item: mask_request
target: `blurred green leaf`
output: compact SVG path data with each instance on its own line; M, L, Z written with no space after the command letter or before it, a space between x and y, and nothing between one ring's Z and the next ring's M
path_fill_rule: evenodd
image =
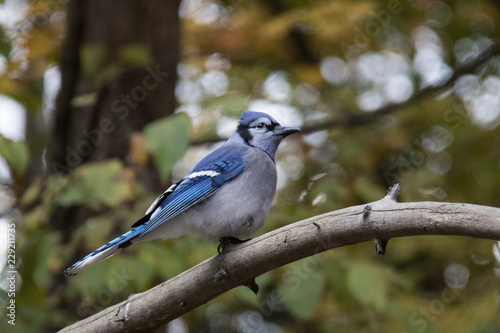
M364 202L368 202L375 201L384 197L386 193L386 189L377 184L366 177L361 176L355 180L355 187L358 195L361 197Z
M21 177L25 172L28 164L29 158L29 151L27 146L25 142L19 141L14 141L4 137L0 133L0 154L5 160L10 169L14 176Z
M10 53L12 49L12 44L9 39L6 35L5 30L3 26L0 26L0 54L7 58Z
M292 314L304 320L310 319L314 313L316 307L321 298L324 286L324 277L317 272L308 273L307 263L314 261L314 258L308 258L294 264L292 269L288 272L286 282L281 289L283 301Z
M129 44L119 49L119 57L125 64L137 66L144 66L150 64L152 61L152 56L148 45L140 44Z
M107 48L103 45L99 44L94 44L90 45L85 45L82 47L80 52L81 66L84 72L92 77L98 75L103 69L108 61L109 55Z
M71 106L76 108L80 108L91 107L97 100L97 94L94 92L91 93L79 95L76 96L71 99Z
M387 275L381 267L375 264L360 262L353 262L347 275L347 286L353 296L366 307L373 307L377 310L382 311L385 307L387 303L388 283Z
M208 101L207 106L209 108L221 108L224 112L229 114L234 113L234 116L238 116L241 112L241 110L247 109L249 102L249 98L247 95L233 94L227 94L229 95L224 95L220 97L215 98Z
M170 174L174 165L184 154L189 144L189 117L184 113L179 113L159 120L149 124L145 127L144 132L146 136L148 149L153 154L154 160L161 176L162 180L166 180Z
M24 207L26 207L36 202L37 199L39 199L43 189L44 184L44 180L42 177L38 177L33 180L33 181L25 191L23 195L20 200L20 205Z
M119 160L110 160L80 167L73 172L70 177L68 188L59 198L58 202L64 206L82 204L94 209L98 209L103 206L114 207L123 201L131 198L133 194L132 184L127 177L127 171Z
M48 288L50 284L50 280L52 275L57 268L58 270L58 262L60 250L60 241L55 234L47 234L46 236L40 239L40 244L38 245L38 249L36 261L37 265L33 273L33 281L38 288Z

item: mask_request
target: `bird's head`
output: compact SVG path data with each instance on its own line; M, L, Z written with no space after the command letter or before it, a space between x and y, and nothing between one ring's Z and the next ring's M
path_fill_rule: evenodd
M246 144L263 150L274 159L275 153L281 141L287 136L300 131L300 128L285 127L281 126L275 119L266 113L250 111L246 111L242 113L236 133L243 139Z

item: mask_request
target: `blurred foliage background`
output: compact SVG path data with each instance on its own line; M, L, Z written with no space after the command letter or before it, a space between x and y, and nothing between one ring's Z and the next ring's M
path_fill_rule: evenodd
M0 331L50 332L84 318L176 275L215 254L217 245L191 237L139 244L77 276L65 279L61 272L76 260L130 228L168 184L183 177L192 166L234 130L241 110L267 111L286 126L324 125L321 130L288 138L278 155L279 191L262 233L316 214L380 199L395 181L403 184L402 201L439 201L464 202L499 207L500 191L500 59L494 51L500 28L500 3L486 0L435 1L429 0L247 1L188 0L167 2L152 1L137 10L127 2L90 1L83 8L82 1L39 0L35 1L0 1L0 239L1 249ZM167 332L500 332L500 251L493 241L467 238L433 236L392 239L385 257L373 257L373 244L365 243L337 249L283 267L257 278L261 291L257 297L245 287L236 288L166 326ZM16 223L17 294L16 327L7 324L7 224ZM359 120L327 126L329 120L353 116ZM463 72L484 51L486 61ZM174 71L156 67L166 59ZM416 98L423 87L431 92ZM390 106L392 112L379 112ZM122 36L108 41L107 36Z

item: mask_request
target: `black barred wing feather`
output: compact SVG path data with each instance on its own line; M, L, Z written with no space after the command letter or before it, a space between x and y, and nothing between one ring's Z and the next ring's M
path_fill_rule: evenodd
M213 194L244 170L244 165L241 159L219 161L204 168L199 167L195 169L179 183L175 187L171 192L166 195L167 191L161 196L157 200L148 211L151 215L148 222L140 235L142 237L163 223L175 217L194 205L204 200Z

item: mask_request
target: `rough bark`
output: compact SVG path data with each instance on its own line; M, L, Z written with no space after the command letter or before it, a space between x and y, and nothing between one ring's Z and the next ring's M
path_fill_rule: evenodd
M250 241L230 247L223 254L215 256L163 283L143 293L130 295L127 300L106 309L90 317L65 328L60 332L131 332L150 331L186 313L237 286L244 285L255 288L255 278L264 273L284 265L327 250L347 245L374 240L376 253L381 254L385 252L385 247L390 238L423 235L457 235L500 240L500 208L458 203L429 202L398 203L399 184L381 200L365 205L351 207L328 213L291 224L263 235Z

